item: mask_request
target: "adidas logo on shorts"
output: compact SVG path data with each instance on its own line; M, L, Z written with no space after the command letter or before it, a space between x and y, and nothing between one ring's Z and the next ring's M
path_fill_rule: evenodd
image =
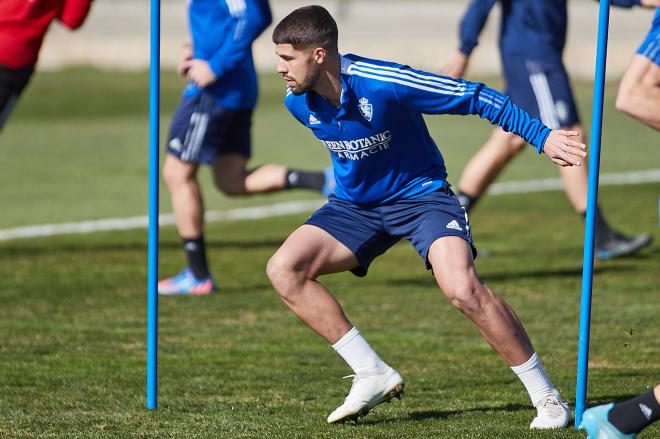
M184 148L180 139L175 137L169 142L169 147L174 150L176 151L180 151Z
M447 229L452 229L456 230L463 231L463 230L456 220L451 220L446 226Z

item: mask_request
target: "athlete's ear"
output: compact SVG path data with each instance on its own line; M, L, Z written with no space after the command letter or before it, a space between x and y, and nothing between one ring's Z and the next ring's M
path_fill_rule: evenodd
M327 52L323 47L319 47L313 50L313 56L315 63L320 64L324 63L327 58Z

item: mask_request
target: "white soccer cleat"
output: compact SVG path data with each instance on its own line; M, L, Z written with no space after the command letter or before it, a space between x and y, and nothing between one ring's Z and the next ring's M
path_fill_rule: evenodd
M537 410L537 415L530 425L530 429L554 429L566 427L570 421L571 413L568 404L561 399L559 392L555 391L553 394L549 395L536 406Z
M355 375L351 375L353 379L352 387L343 404L331 413L327 419L328 423L344 422L350 420L357 421L358 418L366 415L375 406L384 402L388 402L393 398L400 398L404 388L404 380L395 370L388 366L385 370L381 372L359 373Z

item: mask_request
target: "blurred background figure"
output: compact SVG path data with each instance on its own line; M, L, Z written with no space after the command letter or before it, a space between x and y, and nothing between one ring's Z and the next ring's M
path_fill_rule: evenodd
M45 34L53 21L58 20L62 25L71 30L78 29L83 23L89 12L92 0L0 0L0 131L34 71Z
M579 428L586 431L589 439L633 439L646 427L660 419L660 383L652 389L634 398L618 403L612 403L593 407L585 411L581 424Z
M295 188L312 189L329 196L334 185L334 175L330 167L326 171L308 172L288 169L282 165L268 164L248 170L247 163L251 155L251 133L252 115L257 99L257 76L253 62L252 43L271 24L272 16L267 0L224 1L210 0L191 0L188 10L192 45L188 45L177 72L189 80L180 103L172 118L163 175L169 190L177 227L189 263L179 274L159 282L158 292L165 295L182 294L205 295L218 290L209 270L203 233L204 208L201 190L197 177L200 163L211 166L215 184L220 191L231 196L256 194Z
M617 109L641 121L651 127L660 130L660 0L653 19L651 29L646 38L632 59L621 81L616 103Z
M473 0L469 5L460 23L460 48L451 57L441 73L455 77L462 77L467 68L470 55L478 43L479 36L494 5L499 2L502 6L499 47L503 66L506 87L505 93L515 103L552 128L583 132L569 79L563 63L562 56L566 40L567 20L567 0L553 1L501 0ZM525 142L519 137L498 128L478 152L474 155L465 168L458 185L458 194L461 204L469 211L509 162L522 151ZM607 222L601 210L596 211L596 255L600 260L633 254L652 242L651 235L628 236L612 228ZM582 217L586 217L588 177L586 162L584 167L559 168L566 194L574 208ZM610 0L613 5L629 7L641 3L637 0ZM641 0L642 5L649 7L658 6L659 0ZM584 133L579 141L584 142Z

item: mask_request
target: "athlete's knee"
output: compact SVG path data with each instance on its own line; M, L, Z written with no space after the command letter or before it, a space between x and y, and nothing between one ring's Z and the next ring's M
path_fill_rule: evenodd
M487 288L485 288L477 278L468 277L464 279L453 283L453 285L445 291L452 304L463 313L470 316L480 315L483 311L484 305L489 299L492 294Z
M648 83L640 82L639 83L627 84L622 84L619 89L615 103L616 109L621 112L633 115L642 114L641 110L644 106L638 103L645 101L652 92L653 85L651 87Z
M304 263L280 248L269 260L266 267L266 273L271 283L282 299L286 301L292 300L303 285L309 278L307 271Z
M516 155L522 151L523 150L526 143L522 138L516 135L512 135L509 140L508 143L508 150L511 155Z
M169 188L176 187L196 177L195 167L180 160L172 156L168 156L163 166L163 179Z
M523 149L525 142L522 138L512 133L497 129L492 135L490 143L498 148L502 148L500 150L511 158L519 153Z
M633 114L637 111L637 102L641 100L645 100L652 94L654 89L658 86L658 81L659 71L649 60L641 56L635 57L626 71L620 83L615 104L615 107L620 111Z
M628 113L631 107L631 102L634 91L630 83L622 82L619 88L616 99L615 104L616 109L621 112Z
M245 178L238 175L217 175L214 177L214 181L216 188L228 196L240 196L246 194L245 182Z
M621 94L618 94L616 99L615 106L617 111L625 113L629 113L630 111L631 106L629 101L629 97Z
M229 196L238 196L247 194L245 185L247 174L245 167L245 160L242 158L235 158L232 156L218 158L214 166L214 182L217 189Z

